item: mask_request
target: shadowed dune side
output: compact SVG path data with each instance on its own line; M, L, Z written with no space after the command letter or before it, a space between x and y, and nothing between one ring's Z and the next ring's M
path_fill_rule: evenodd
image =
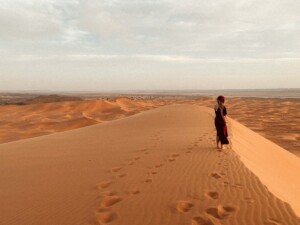
M74 130L0 145L0 213L0 225L17 225L21 224L40 225L62 224L67 225L98 225L109 224L113 225L126 224L138 225L143 224L155 225L159 224L216 225L254 224L259 225L278 224L297 225L300 221L289 205L273 195L250 170L245 167L233 150L216 151L215 146L215 133L212 116L210 109L193 105L172 105L147 111L122 119ZM248 144L249 148L258 154L262 151L255 143L261 140L251 135L252 139ZM248 138L251 134L247 130L234 138ZM279 180L276 182L291 182L288 180ZM234 147L242 148L242 144Z

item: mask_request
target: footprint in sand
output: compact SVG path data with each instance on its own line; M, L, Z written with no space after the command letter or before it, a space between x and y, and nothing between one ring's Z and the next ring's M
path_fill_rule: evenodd
M123 168L119 167L113 167L112 169L111 167L111 172L117 172L121 170Z
M153 180L150 178L149 178L145 180L145 183L151 183Z
M281 224L278 220L271 218L269 218L265 223L264 221L264 225L282 225L282 222Z
M155 165L155 168L159 168L163 166L165 164L160 163L160 164Z
M112 212L103 212L105 213L101 213L98 219L98 224L107 224L111 222L116 218L116 214Z
M114 196L118 193L117 192L111 191L106 191L101 193L103 197L104 196Z
M173 162L177 159L175 158L180 156L180 154L178 153L173 153L169 155L168 161L171 162Z
M206 210L206 213L209 215L213 216L214 218L221 219L221 220L226 218L230 216L232 213L236 211L236 209L235 208L230 206L225 206L219 205L215 208L210 208Z
M121 173L123 174L119 174L115 177L119 178L123 178L127 176L127 174L125 173Z
M150 171L150 174L155 175L159 172L156 171L152 171L151 173Z
M193 152L189 150L184 153L189 153Z
M223 186L226 187L229 185L229 182L225 182L227 181L223 182Z
M210 176L216 179L220 179L222 176L219 174L215 172L213 173L211 173Z
M106 208L116 204L121 201L122 201L122 198L119 197L115 195L111 196L107 196L102 200L101 205L102 207L106 207Z
M170 154L170 157L174 157L175 158L180 156L180 154L178 153L174 153Z
M136 188L135 188L131 190L130 189L130 194L135 195L140 193L140 190Z
M99 189L104 189L108 187L112 184L112 181L105 181L101 182L98 186Z
M133 161L131 162L129 162L128 165L134 165L136 163Z
M217 225L217 223L215 223L209 218L207 218L203 216L196 216L198 217L194 217L192 220L191 225Z
M134 160L136 160L136 161L140 159L142 157L135 157Z
M176 206L176 210L179 212L184 213L190 211L191 209L194 205L194 204L188 201L180 201L178 202L177 202Z
M214 191L208 191L204 193L204 196L209 199L218 199L219 197L219 193Z

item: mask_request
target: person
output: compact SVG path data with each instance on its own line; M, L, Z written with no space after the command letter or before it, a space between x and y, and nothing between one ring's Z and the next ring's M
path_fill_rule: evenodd
M217 104L216 104L214 109L215 111L215 125L217 133L216 137L217 149L223 149L223 145L225 144L229 144L228 137L226 122L226 118L227 112L225 105L224 106L225 101L225 97L223 96L218 96L217 100ZM221 144L221 146L218 145Z

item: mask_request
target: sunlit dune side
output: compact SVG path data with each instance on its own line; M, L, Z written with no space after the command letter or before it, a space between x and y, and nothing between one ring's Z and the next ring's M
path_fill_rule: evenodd
M232 131L232 138L233 148L238 154L245 165L266 185L268 189L282 200L289 203L296 213L300 216L300 181L299 177L300 165L300 158L288 152L284 149L272 142L268 140L239 123L233 120L229 120Z
M0 143L2 143L43 135L79 128L121 118L163 105L168 104L167 102L162 103L158 101L135 101L125 98L119 98L114 101L101 100L77 101L69 101L45 103L40 103L24 105L18 105L0 106ZM48 98L47 101L51 101Z

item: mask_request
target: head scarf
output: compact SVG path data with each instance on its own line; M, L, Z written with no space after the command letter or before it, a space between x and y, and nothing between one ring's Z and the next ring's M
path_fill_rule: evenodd
M223 96L218 96L217 100L218 100L224 104L225 102L225 97Z
M222 107L225 101L225 97L223 96L218 96L217 99L217 104L215 106L215 110L216 112L221 105Z

